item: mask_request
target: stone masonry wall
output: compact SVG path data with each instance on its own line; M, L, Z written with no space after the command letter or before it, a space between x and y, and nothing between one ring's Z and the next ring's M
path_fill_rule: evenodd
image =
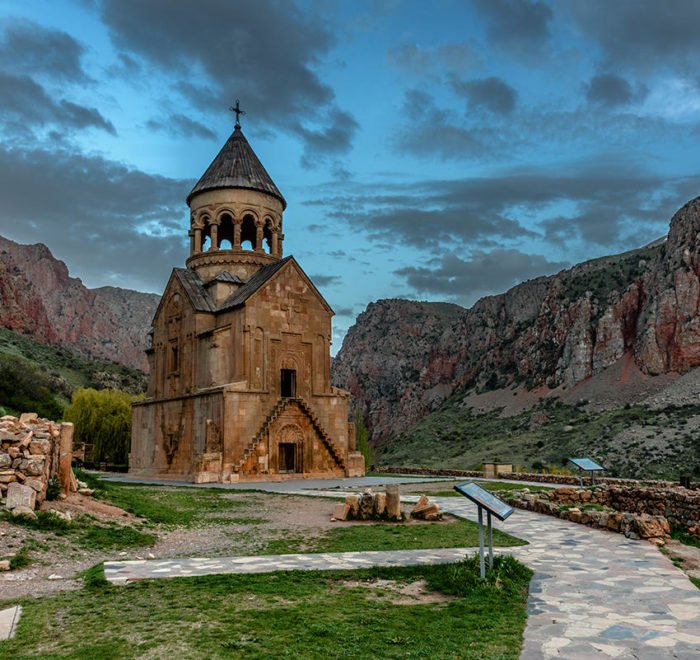
M44 501L49 481L57 475L59 462L59 425L46 419L41 419L34 413L25 413L18 418L8 415L0 417L0 505L5 505L11 484L17 483L31 488L36 493L35 508Z

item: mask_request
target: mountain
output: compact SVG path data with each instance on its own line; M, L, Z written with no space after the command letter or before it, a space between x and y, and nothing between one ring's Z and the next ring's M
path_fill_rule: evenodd
M160 299L157 295L113 287L87 289L79 279L70 277L66 264L54 257L44 244L22 245L0 236L0 326L32 337L42 343L66 348L86 358L118 362L130 367L146 370L147 364L144 352L147 346L147 336L153 315Z
M678 375L700 364L700 197L687 203L672 217L668 239L631 252L588 261L552 276L542 277L520 284L505 293L481 299L470 310L454 305L386 299L370 304L349 331L334 362L334 384L351 390L375 444L381 449L382 442L415 428L420 419L445 407L484 412L496 409L515 415L552 395L571 405L582 402L610 408L644 401L668 388ZM681 392L695 391L695 380Z

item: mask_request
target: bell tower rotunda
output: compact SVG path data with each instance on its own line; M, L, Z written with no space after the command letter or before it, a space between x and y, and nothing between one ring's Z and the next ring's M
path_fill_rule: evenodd
M204 281L211 281L225 273L246 282L260 267L282 259L283 253L282 217L286 201L247 141L237 120L233 133L189 194L186 201L190 208L190 255L186 262L187 268L193 270ZM237 115L242 113L236 105Z

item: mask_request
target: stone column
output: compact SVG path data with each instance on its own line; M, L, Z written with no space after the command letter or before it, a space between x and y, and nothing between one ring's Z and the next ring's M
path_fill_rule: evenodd
M77 491L77 483L73 473L71 464L72 460L72 451L73 433L74 427L72 423L62 423L60 427L59 446L59 457L58 476L61 487L61 493L63 497L67 497L69 493Z
M278 251L279 247L278 246L278 229L273 229L271 235L271 254L274 256L279 256Z
M400 496L399 484L390 484L385 487L386 495L386 510L387 514L390 519L401 519Z
M241 230L242 220L237 217L234 221L234 226L233 249L241 249Z
M264 221L256 219L255 223L256 229L256 239L254 249L257 252L263 252L263 231Z
M194 227L194 254L201 253L202 249L202 231L200 227Z
M211 251L218 250L218 224L212 222L210 226L210 231L211 245L209 249Z
M189 230L188 235L190 239L190 256L192 256L195 252L195 235L194 230Z

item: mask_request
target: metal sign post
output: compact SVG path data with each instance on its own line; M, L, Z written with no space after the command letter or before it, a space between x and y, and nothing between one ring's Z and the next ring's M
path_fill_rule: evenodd
M605 468L591 459L587 458L568 458L568 461L575 465L579 470L580 485L583 487L583 473L586 472L591 474L591 485L595 485L595 472L605 470Z
M504 521L513 513L514 509L504 502L472 481L454 486L454 490L466 497L476 504L478 508L479 540L480 564L480 572L481 578L485 578L484 536L483 513L486 510L489 553L489 567L493 568L493 539L492 514L496 516L499 520Z

